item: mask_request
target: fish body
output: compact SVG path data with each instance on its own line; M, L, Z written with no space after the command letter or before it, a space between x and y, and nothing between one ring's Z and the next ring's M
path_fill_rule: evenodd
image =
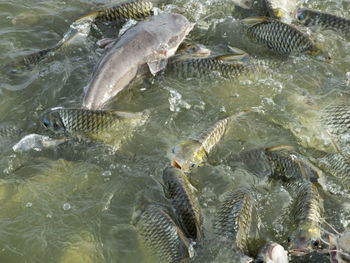
M236 247L242 251L246 251L247 249L248 235L251 223L252 212L253 202L253 198L251 194L251 188L242 187L229 192L220 206L216 215L215 224L215 229L218 235L227 237L234 240Z
M198 201L194 194L195 188L192 186L187 177L182 171L176 168L168 167L163 172L163 188L165 195L171 202L175 210L181 225L182 225L185 233L188 237L194 240L199 239L203 236L202 225L202 218L200 212Z
M340 180L342 186L347 189L350 189L350 165L349 160L342 155L338 153L329 153L319 159L317 163L321 169L322 169L334 176Z
M186 238L184 234L167 212L166 208L159 204L153 203L148 204L143 204L136 208L133 217L132 221L144 245L149 248L152 253L158 256L161 261L170 263L181 262L185 259L191 257L190 246L190 240Z
M292 147L286 146L276 146L265 149L265 153L270 164L272 175L277 178L280 178L284 181L297 180L304 179L308 180L315 181L321 176L322 172L304 157L298 153L289 149Z
M243 73L249 71L250 66L240 62L235 62L229 63L215 57L208 58L192 58L180 60L176 60L169 65L170 70L178 76L182 78L209 78L220 77L228 79L232 79L236 78Z
M174 55L179 45L192 28L194 26L185 17L179 14L169 13L163 13L153 17L148 21L143 21L126 31L99 63L95 69L90 82L87 87L83 103L84 107L90 109L101 109L108 101L114 97L139 75L141 75L149 71L154 74L165 68L168 57Z
M328 61L332 58L327 54L326 54L313 43L308 36L292 26L275 19L271 18L263 17L250 17L242 20L244 24L248 24L249 26L247 30L248 36L255 41L260 44L264 45L271 50L276 53L282 55L287 56L291 54L300 54L305 53L309 54L313 56L319 56L323 57Z
M339 105L330 105L324 108L322 112L321 118L321 122L330 134L335 136L339 136L349 134L350 128L350 108L345 105L341 104Z
M241 112L221 120L217 122L198 136L196 139L190 139L183 142L176 146L172 150L172 166L178 168L187 172L196 167L200 165L205 161L207 156L211 151L214 146L220 141L224 134L227 128L229 123L239 116L245 112Z
M89 13L79 18L76 22L83 20L90 19L94 21L98 20L107 21L113 21L118 20L125 21L129 19L140 20L153 15L153 10L154 6L151 1L143 0L136 0L132 1L128 1L120 3L114 6L109 8L103 9Z
M259 263L288 263L289 261L288 256L288 252L280 245L274 242L268 242L260 251L257 257L254 262Z
M275 18L284 22L288 24L292 23L292 14L293 12L296 8L296 1L294 0L263 0L264 3L266 7L270 17Z
M320 224L324 213L323 200L321 197L315 184L308 181L302 181L304 182L295 184L292 191L296 196L290 208L290 215L293 221L297 226L289 238L289 250L293 255L301 256L309 253L318 248L320 244L321 235Z
M341 33L348 35L350 34L350 19L348 19L330 14L310 9L304 8L298 8L296 11L296 17L299 22L306 26L316 26L321 28L322 29L330 29L335 30Z
M96 110L97 111L83 109L63 108L53 108L43 113L41 117L41 123L47 128L55 132L58 132L72 134L96 134L105 131L112 131L123 125L126 122L135 120L135 121L143 119L147 117L145 112L132 113L130 112L108 111Z

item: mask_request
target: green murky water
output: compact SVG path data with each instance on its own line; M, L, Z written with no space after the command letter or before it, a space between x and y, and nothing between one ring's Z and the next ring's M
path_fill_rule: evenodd
M0 163L0 262L78 262L142 262L144 256L138 244L136 232L130 222L136 197L142 192L155 201L166 203L159 181L163 170L169 163L168 154L173 146L180 141L197 134L215 122L231 114L251 108L260 113L248 115L233 125L221 143L210 156L208 163L193 172L190 178L197 188L208 241L198 251L196 261L206 263L215 244L212 222L220 195L239 184L253 183L259 188L261 231L268 238L286 246L286 226L279 220L290 199L279 183L267 185L235 168L231 161L233 155L242 151L281 144L298 146L294 133L270 121L278 119L282 123L290 123L291 130L298 134L301 125L312 131L305 135L317 138L319 130L314 133L312 117L319 115L319 109L331 103L340 101L349 105L349 87L346 81L346 72L350 71L350 43L342 36L332 31L316 32L305 29L321 46L332 54L334 64L328 64L305 57L296 57L280 63L268 63L272 57L264 50L247 42L231 15L239 17L247 15L247 11L228 5L223 15L216 15L198 24L189 37L211 49L214 54L225 53L229 44L266 58L266 66L256 72L229 81L189 79L184 80L166 74L154 79L145 79L134 84L120 95L110 107L117 110L130 111L153 110L147 124L136 129L133 135L125 138L119 148L113 151L101 143L72 141L50 149L32 150L20 153L12 151L12 147L19 139L8 138L1 142ZM31 71L15 75L4 71L0 76L0 122L14 124L23 130L22 136L32 133L51 135L39 125L39 115L44 110L55 106L80 107L86 85L94 67L106 51L97 47L96 41L101 38L118 34L118 26L111 23L101 24L87 37L75 42L69 49L43 61ZM4 65L15 58L53 45L59 41L73 20L87 12L119 1L44 1L20 0L16 1L0 1L0 66ZM327 187L332 194L324 193L327 220L340 230L350 224L350 196L339 185L329 180ZM350 18L350 1L343 0L305 1L297 5L322 10ZM174 1L179 7L185 7L188 18L193 21L216 11L215 1ZM312 254L302 258L292 258L293 262L329 262L328 257ZM222 262L222 258L213 261Z

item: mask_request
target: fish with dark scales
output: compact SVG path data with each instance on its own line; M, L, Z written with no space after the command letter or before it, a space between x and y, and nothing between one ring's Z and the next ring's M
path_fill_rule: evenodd
M278 54L287 56L293 54L297 55L301 54L306 53L313 56L322 57L325 61L331 62L331 58L327 52L324 52L313 43L308 36L292 26L284 23L272 18L264 17L251 17L241 20L244 24L248 25L247 32L249 37L253 40L260 44L264 45L268 48L274 52Z
M150 203L145 200L139 200L132 219L132 223L135 227L142 243L149 249L152 254L157 255L161 262L173 263L182 262L184 260L193 256L193 250L191 241L187 238L183 232L174 221L169 214L166 208L160 204L156 203Z
M224 200L220 206L216 215L215 223L214 227L217 234L234 240L236 247L243 252L246 252L247 250L248 235L251 223L253 203L254 201L252 194L251 195L252 190L248 187L241 187L238 189L236 189L230 192L225 196Z
M187 177L182 171L176 168L168 167L163 171L163 188L165 196L170 200L176 212L178 218L183 229L185 234L190 238L194 240L201 239L203 235L202 226L202 218L200 212L198 201L194 194L195 188L192 186Z
M170 63L169 67L169 71L175 73L178 77L185 78L215 78L220 77L228 79L232 79L236 78L243 73L251 71L254 67L251 65L236 61L236 62L225 61L225 59L222 55L217 57L203 58L194 58L179 60Z
M112 131L119 126L122 126L123 122L147 118L148 111L134 113L128 112L97 110L96 111L83 109L63 108L52 108L41 115L41 123L47 128L55 132L74 133L82 134L97 133L105 131Z
M350 189L350 164L349 159L345 158L342 154L338 153L330 153L317 160L317 165L326 172L337 178L341 184L341 186L345 188L346 189Z
M290 193L295 197L289 208L289 214L295 229L288 238L289 246L289 250L293 255L302 256L320 248L321 246L321 231L320 226L324 213L323 200L319 192L316 184L304 180L304 181L291 184L289 188Z
M298 21L302 24L306 26L314 26L318 27L322 29L329 29L334 30L347 35L348 36L350 36L350 19L348 19L330 14L310 9L304 8L298 8L296 11L296 17Z
M316 167L304 157L295 151L289 146L279 145L281 146L276 146L265 149L265 153L270 164L272 175L275 178L281 179L283 181L289 182L292 180L297 180L304 179L313 181L317 181L322 174L322 171Z

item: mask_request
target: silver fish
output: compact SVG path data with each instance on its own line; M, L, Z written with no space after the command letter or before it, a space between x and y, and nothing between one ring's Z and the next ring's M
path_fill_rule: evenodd
M141 22L132 28L126 31L106 55L105 55L97 66L87 87L85 96L83 102L84 107L91 109L100 109L109 101L128 85L132 80L148 71L154 74L165 68L168 58L174 55L178 47L188 33L192 30L193 26L185 17L179 14L169 13L164 13L153 17L148 21Z
M287 263L289 262L287 250L286 252L283 247L280 245L274 242L269 242L260 250L259 254L254 262L257 263Z

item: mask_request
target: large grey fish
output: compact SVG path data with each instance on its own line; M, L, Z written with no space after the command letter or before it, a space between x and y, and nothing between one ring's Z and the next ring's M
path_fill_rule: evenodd
M180 169L187 172L196 167L200 165L205 161L207 156L215 145L220 141L224 134L229 124L233 121L238 117L246 112L241 112L221 120L217 122L194 139L189 139L175 146L172 150L171 156L172 160L171 159L172 166Z
M241 187L228 193L224 200L220 206L216 214L215 224L214 226L216 231L218 235L227 237L234 240L235 246L243 252L246 252L247 250L248 235L251 223L252 212L253 204L254 200L251 193L252 189L245 187Z
M248 25L247 33L249 37L258 43L264 45L268 48L274 52L278 54L287 56L291 54L299 54L306 53L310 55L320 57L329 62L331 62L331 58L329 54L323 51L312 42L308 36L292 26L275 19L266 17L252 17L241 20L243 23Z
M203 236L202 225L202 218L200 212L198 201L194 194L195 188L192 186L187 177L182 171L176 168L168 167L163 172L163 188L165 196L170 199L181 225L182 225L185 233L188 237L194 240L199 239Z
M318 191L316 184L308 181L304 181L301 183L296 183L290 189L295 197L290 207L289 215L296 227L288 239L289 243L289 251L296 256L301 256L309 253L318 248L321 243L321 233L320 224L324 213L323 200Z
M349 159L345 158L342 154L338 153L330 153L317 160L317 164L320 168L329 173L337 178L338 178L341 183L342 186L347 189L350 189L350 164Z
M148 116L148 112L140 112L134 113L128 112L95 110L64 108L59 107L57 108L53 108L43 113L40 121L45 127L55 132L86 134L95 134L106 131L112 131L118 128L118 126L123 126L123 123L130 121L140 121L146 119Z
M350 19L348 19L330 14L310 9L304 8L298 8L296 11L296 17L299 22L306 26L315 26L319 27L323 29L330 29L335 30L341 33L348 35L350 34Z
M109 101L128 85L134 78L150 71L153 75L165 68L168 58L175 54L178 47L185 37L191 30L194 26L185 17L179 14L169 13L163 13L159 15L154 16L148 21L139 22L136 26L127 30L98 64L87 87L83 103L84 107L91 109L100 109Z
M257 257L254 262L257 263L288 263L289 261L288 256L288 252L280 245L274 242L268 242L260 251Z
M121 21L125 21L129 19L133 19L138 20L143 19L152 15L154 6L151 1L143 0L135 0L131 1L123 2L112 7L92 12L81 17L74 21L64 36L57 44L52 47L41 50L19 58L6 67L11 67L12 72L27 70L31 70L33 66L37 64L45 58L55 55L57 51L62 50L63 47L67 47L70 43L82 30L87 31L83 34L87 34L90 30L91 22L102 20L103 21L112 21L116 20Z
M270 17L278 19L282 21L283 22L290 24L292 21L292 14L296 7L296 1L294 0L263 0L263 1L267 8Z
M169 215L166 208L159 204L155 203L150 203L143 201L139 201L139 203L135 209L132 220L133 225L135 226L143 244L150 249L151 253L157 255L162 262L167 262L172 263L181 262L185 259L193 256L192 245L190 241Z

